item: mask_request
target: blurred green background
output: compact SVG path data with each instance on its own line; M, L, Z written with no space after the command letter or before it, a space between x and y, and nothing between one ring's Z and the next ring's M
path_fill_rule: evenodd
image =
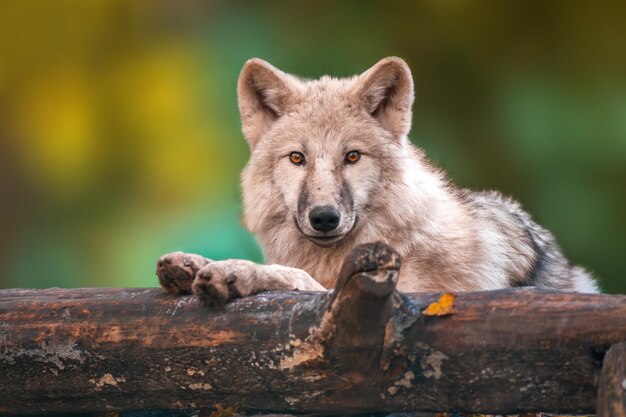
M0 1L0 287L155 286L155 258L174 249L196 252L217 259L233 257L261 260L260 249L239 222L240 208L238 177L249 153L240 131L235 92L236 78L245 59L258 56L289 72L308 77L357 74L388 54L404 57L413 70L417 90L412 137L458 184L479 189L498 189L520 200L539 222L554 231L568 258L593 270L606 292L626 292L626 88L626 3L555 1L472 1L450 0L382 2L287 2L121 1L15 1Z

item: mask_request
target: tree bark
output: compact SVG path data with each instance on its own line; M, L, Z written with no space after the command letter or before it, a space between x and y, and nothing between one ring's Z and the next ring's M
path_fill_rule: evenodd
M599 387L597 399L597 417L626 417L626 342L613 345L608 351L606 355L600 377Z
M273 292L236 300L221 307L202 307L195 298L168 296L159 289L92 289L0 290L0 412L22 413L154 409L192 409L236 405L239 411L254 411L327 414L346 414L401 411L456 411L509 414L535 411L594 412L597 386L605 351L612 345L626 340L626 296L579 294L523 289L458 294L450 311L444 310L439 317L423 313L441 294L401 294L395 291L400 257L384 244L374 244L358 247L345 262L336 290L327 293Z

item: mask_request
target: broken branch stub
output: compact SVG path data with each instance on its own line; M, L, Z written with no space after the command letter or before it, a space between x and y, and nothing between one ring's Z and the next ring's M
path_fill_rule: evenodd
M383 345L385 329L392 313L392 295L397 282L400 265L400 257L393 249L382 243L360 245L348 257L342 267L338 281L320 325L322 337L327 348L327 356L340 360L346 359L351 367L358 369L358 361L369 368L372 364L371 360L380 355ZM343 358L342 354L348 354L349 358Z

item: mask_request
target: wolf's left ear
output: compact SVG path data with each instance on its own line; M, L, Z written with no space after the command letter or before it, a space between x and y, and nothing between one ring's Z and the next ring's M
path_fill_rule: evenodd
M408 134L411 126L411 108L414 98L412 75L408 66L405 61L397 57L388 57L381 60L372 67L356 78L355 84L350 93L351 99L361 106L398 139Z
M256 146L277 119L285 114L293 103L298 99L301 87L300 81L296 78L279 70L264 60L254 58L249 60L244 64L238 80L237 95L243 133L252 149Z

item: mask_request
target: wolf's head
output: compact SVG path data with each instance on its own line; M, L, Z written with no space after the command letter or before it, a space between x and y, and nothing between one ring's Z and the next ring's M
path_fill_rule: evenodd
M407 157L408 140L406 136L410 128L413 97L413 81L407 64L400 58L390 57L382 60L359 76L339 79L324 76L320 80L306 81L284 73L261 59L251 59L243 66L238 83L238 101L243 130L251 150L251 158L242 175L245 224L254 233L295 233L322 247L335 246L360 227L361 223L378 221L367 214L376 210L373 194L382 193L389 195L385 178L402 178L402 159Z

